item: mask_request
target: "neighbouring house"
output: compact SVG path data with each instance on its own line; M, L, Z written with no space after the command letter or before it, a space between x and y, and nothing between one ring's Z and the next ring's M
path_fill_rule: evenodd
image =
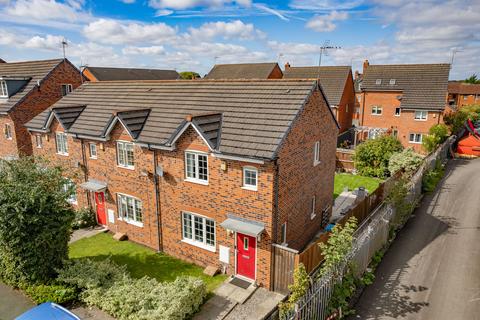
M0 125L1 129L0 142L0 158L7 159L13 159L23 155L31 155L33 149L30 135L24 125L29 121L49 107L63 96L68 94L82 83L80 72L68 59L56 59L52 60L0 63Z
M351 66L325 66L293 67L287 62L283 74L283 79L319 79L321 85L327 97L329 103L333 111L340 126L340 133L345 131L351 128L355 105L355 94Z
M449 81L448 86L448 104L453 110L457 110L466 105L480 104L480 84L473 84L465 83L461 81Z
M387 133L397 137L405 147L412 147L418 152L422 152L422 140L432 126L443 122L443 114L445 110L450 64L410 64L388 65L372 65L366 60L363 66L363 79L361 85L361 110L360 125L367 133L369 138L374 138L382 134Z
M180 78L180 76L177 71L173 70L148 69L128 68L100 67L92 67L88 66L83 69L83 74L88 80L93 82L100 81L111 81L134 80L176 80Z
M203 79L216 80L228 79L232 80L237 79L282 79L283 74L281 69L276 62L271 62L269 63L255 63L233 64L216 64Z
M79 174L70 182L76 184L78 193L69 200L77 207L91 207L96 210L98 222L114 232L126 233L131 240L202 266L214 266L270 289L274 263L271 252L275 243L301 250L328 222L332 208L336 139L338 127L320 86L315 80L204 81L107 82L86 83L28 123L36 153Z
M0 63L6 63L6 61L0 58Z

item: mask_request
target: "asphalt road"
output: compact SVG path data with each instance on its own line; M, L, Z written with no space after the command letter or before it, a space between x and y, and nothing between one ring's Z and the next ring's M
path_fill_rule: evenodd
M377 270L375 282L365 290L355 308L358 314L350 319L404 319L435 320L473 320L480 319L480 159L470 160L457 159L449 162L445 176L433 194L425 196L420 207L415 211L414 216L399 233Z

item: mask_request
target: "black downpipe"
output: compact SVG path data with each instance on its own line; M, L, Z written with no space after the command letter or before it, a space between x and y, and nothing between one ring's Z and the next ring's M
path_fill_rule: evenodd
M82 160L83 162L85 182L89 181L88 180L88 167L85 150L85 144L83 139L80 139L81 143L82 155ZM90 196L89 192L87 190L87 203L90 208L92 207Z
M277 229L278 221L278 207L279 197L278 193L279 189L279 165L277 159L275 159L274 162L275 173L274 178L274 204L272 222L272 242L271 259L272 269L270 283L270 289L275 290L274 286L275 274L275 258L273 244L277 242L278 236L278 227Z

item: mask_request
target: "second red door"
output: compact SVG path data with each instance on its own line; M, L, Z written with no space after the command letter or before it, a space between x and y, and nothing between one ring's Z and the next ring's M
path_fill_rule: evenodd
M250 279L255 280L256 258L256 238L245 234L237 233L237 274Z

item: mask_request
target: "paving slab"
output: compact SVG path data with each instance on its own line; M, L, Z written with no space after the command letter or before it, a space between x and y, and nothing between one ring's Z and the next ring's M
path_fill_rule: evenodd
M97 234L108 231L108 228L107 228L103 226L96 226L92 228L87 228L75 230L72 234L69 243L72 243L81 239L91 237Z

